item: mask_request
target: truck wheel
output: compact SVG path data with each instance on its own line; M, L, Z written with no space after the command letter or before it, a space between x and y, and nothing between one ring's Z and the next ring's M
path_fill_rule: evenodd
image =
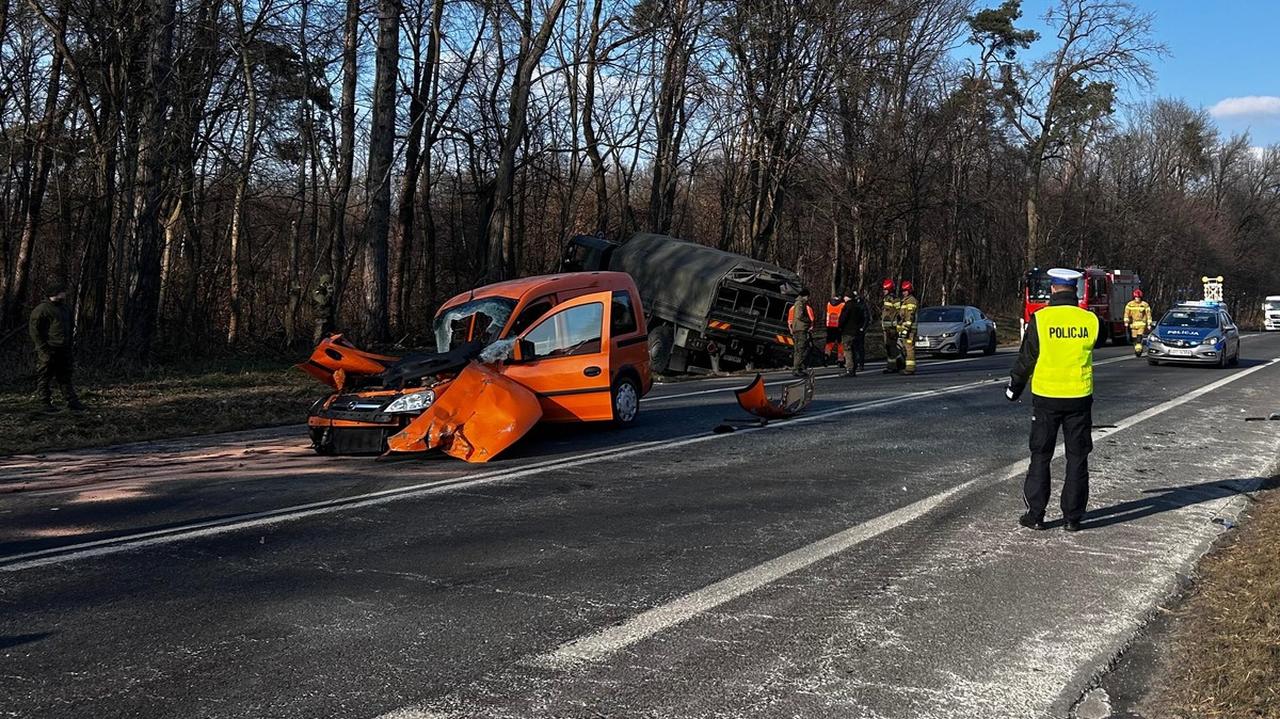
M997 333L993 330L990 334L988 342L983 351L983 355L989 356L994 355L997 350Z
M635 381L630 376L625 376L618 379L611 391L612 410L614 423L620 426L625 426L634 421L639 412L639 403L640 395Z
M661 374L665 374L669 368L674 347L674 334L672 326L664 324L649 331L648 337L651 371Z

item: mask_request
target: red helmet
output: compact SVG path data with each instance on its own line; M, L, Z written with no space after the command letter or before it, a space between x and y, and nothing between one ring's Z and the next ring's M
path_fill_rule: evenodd
M1133 292L1133 297L1136 299L1140 299L1143 297L1143 293L1141 289L1135 289Z
M882 283L882 289L888 291L894 290L895 285L895 281L889 278L885 278Z
M914 286L911 280L903 280L901 283L901 287L902 291L907 292L911 292Z

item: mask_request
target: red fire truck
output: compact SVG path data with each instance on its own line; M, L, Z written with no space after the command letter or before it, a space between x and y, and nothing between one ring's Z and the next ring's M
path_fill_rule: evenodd
M1080 307L1095 313L1100 319L1103 335L1099 341L1099 345L1109 340L1119 343L1127 342L1123 316L1125 305L1131 300L1133 291L1141 288L1141 279L1135 272L1124 270L1111 270L1095 267L1081 269L1082 276L1077 282L1077 293ZM1027 275L1024 287L1024 311L1021 324L1024 332L1032 314L1048 304L1050 296L1050 279L1046 269L1033 268Z

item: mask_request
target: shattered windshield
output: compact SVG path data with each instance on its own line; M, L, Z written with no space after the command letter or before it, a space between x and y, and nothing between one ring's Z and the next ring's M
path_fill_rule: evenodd
M479 341L486 346L495 341L506 324L516 305L515 299L500 297L493 297L471 301L449 309L436 318L434 330L438 352L446 352L468 341Z
M964 312L963 308L957 307L936 307L922 309L918 316L918 323L958 323L964 321Z
M1218 328L1218 322L1216 313L1204 311L1181 311L1175 310L1167 313L1159 324L1167 327L1208 328Z

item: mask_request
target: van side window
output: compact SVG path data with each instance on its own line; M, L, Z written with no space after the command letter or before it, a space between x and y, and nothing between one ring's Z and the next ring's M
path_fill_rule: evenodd
M611 336L615 337L636 332L638 327L634 309L629 292L625 291L615 291L612 296L611 319Z
M599 353L601 349L604 305L597 302L568 308L546 318L525 335L525 339L533 343L536 358L557 357Z
M515 337L521 333L553 308L555 304L551 295L533 301L521 312L513 324L508 336Z

